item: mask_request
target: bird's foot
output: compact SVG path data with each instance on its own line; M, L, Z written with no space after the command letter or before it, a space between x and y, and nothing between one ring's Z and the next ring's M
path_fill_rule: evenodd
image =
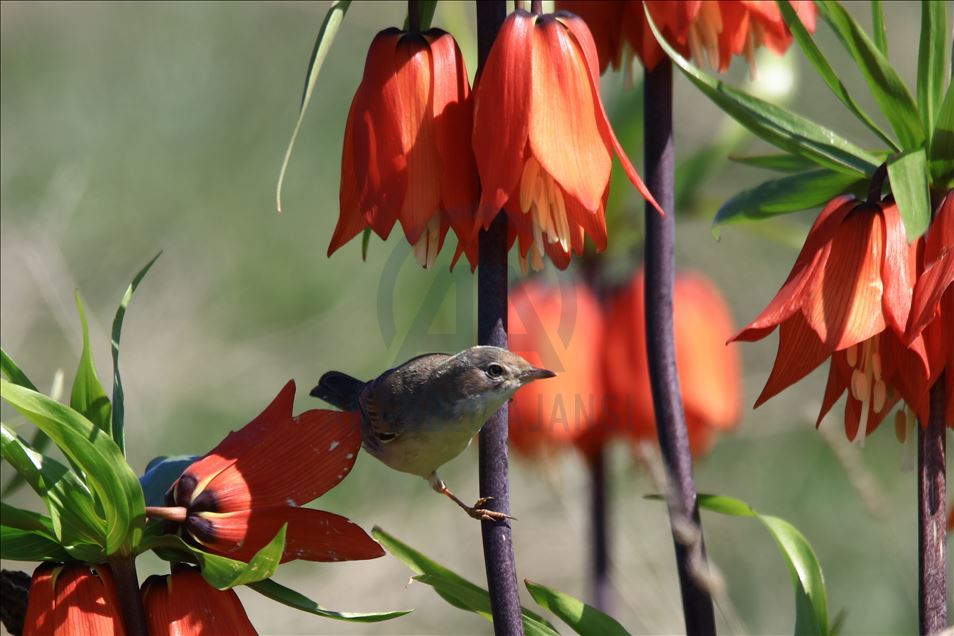
M488 503L493 500L493 497L483 497L478 499L476 503L470 507L464 507L464 510L472 517L479 520L492 521L516 520L516 518L501 512L490 510L483 507Z

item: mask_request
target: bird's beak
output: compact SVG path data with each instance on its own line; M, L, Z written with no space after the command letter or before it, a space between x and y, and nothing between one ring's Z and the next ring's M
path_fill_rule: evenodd
M555 377L557 373L544 369L531 367L530 369L522 373L520 377L521 383L525 384L539 379L543 379Z

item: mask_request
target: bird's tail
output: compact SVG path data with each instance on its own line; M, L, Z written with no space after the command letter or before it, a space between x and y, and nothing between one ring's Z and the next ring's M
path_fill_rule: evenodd
M366 384L365 382L343 373L336 371L328 371L320 379L318 385L311 390L310 395L318 398L344 411L355 411L359 409L359 397Z

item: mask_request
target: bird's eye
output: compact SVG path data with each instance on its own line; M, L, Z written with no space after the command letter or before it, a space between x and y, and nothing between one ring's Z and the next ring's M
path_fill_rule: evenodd
M489 377L493 378L497 378L503 375L504 370L502 366L496 363L492 363L487 367L486 371Z

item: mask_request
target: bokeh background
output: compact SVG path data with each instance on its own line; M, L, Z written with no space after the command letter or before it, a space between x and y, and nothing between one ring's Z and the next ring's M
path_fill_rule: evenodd
M324 252L336 221L341 131L374 32L404 20L404 3L354 3L327 60L288 171L282 215L275 212L274 193L278 169L296 117L308 56L328 3L3 3L1 8L0 222L0 330L3 346L41 387L48 388L62 369L68 392L82 343L72 290L80 289L89 315L99 375L109 375L108 325L130 277L160 249L164 254L137 293L126 319L121 366L126 387L129 460L138 472L157 454L202 453L260 411L290 377L299 382L298 410L317 406L306 391L330 367L368 377L418 352L462 349L475 341L475 282L465 267L449 274L447 249L433 271L421 271L396 231L387 244L374 239L365 263L357 241L328 260ZM696 464L698 490L735 496L797 525L811 541L825 570L832 615L845 611L844 634L916 632L916 486L913 472L901 472L902 451L888 423L860 450L844 441L838 407L817 432L813 427L826 372L818 372L757 410L749 409L772 366L775 338L744 347L745 419ZM739 325L755 316L784 280L813 215L809 212L755 225L726 227L716 241L709 224L717 207L734 193L772 175L755 169L716 161L679 214L677 258L681 267L702 270L724 290ZM261 633L424 634L490 632L489 623L448 606L394 558L366 563L285 565L277 579L331 608L353 611L416 608L410 616L377 625L350 625L299 613L243 589L239 592ZM612 546L616 617L635 633L675 633L683 628L666 507L642 499L654 486L623 445L611 451ZM512 499L518 574L585 598L588 475L572 452L542 465L513 460ZM376 524L474 581L485 584L478 525L414 477L398 475L361 455L349 479L312 505L346 515L368 529ZM727 587L716 616L723 633L790 633L795 613L788 572L771 539L755 521L704 514L707 548ZM877 144L841 107L793 49L780 66L761 60L760 89L868 147ZM676 78L677 153L680 159L736 134L718 110L681 77ZM913 84L920 17L917 4L886 2L891 60ZM630 187L615 196L612 271L622 274L631 267L643 211ZM614 73L602 79L605 98L635 162L641 160L634 82ZM475 71L473 4L444 1L434 22L454 33ZM471 450L442 470L442 476L465 500L476 496L476 452ZM820 22L818 38L864 107L877 111L830 31ZM750 82L746 65L736 62L728 76L735 85ZM139 576L164 570L162 561L143 557ZM866 3L849 3L864 24L870 24ZM36 505L31 493L20 490L10 503ZM3 419L30 434L29 427L4 408ZM739 149L755 153L765 147L748 139Z

